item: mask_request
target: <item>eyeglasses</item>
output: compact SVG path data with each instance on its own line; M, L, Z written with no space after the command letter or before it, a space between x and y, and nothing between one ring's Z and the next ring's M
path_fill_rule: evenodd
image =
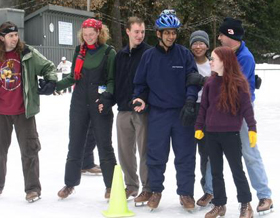
M191 47L206 47L206 44L204 42L196 41L198 42L194 42Z

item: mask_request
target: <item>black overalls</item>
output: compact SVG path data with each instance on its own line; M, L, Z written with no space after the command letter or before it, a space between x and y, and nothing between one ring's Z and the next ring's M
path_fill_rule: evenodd
M107 63L108 56L104 53L104 57L99 66L90 70L82 68L82 77L76 84L72 97L70 108L70 120L69 139L70 137L65 173L65 184L69 187L80 185L81 173L87 131L89 126L89 123L92 122L93 131L96 141L99 154L100 164L106 188L110 188L111 186L114 168L116 161L111 139L112 135L113 113L111 109L108 114L99 114L98 107L96 101L99 97L98 90L98 86L106 84L107 74L104 70Z

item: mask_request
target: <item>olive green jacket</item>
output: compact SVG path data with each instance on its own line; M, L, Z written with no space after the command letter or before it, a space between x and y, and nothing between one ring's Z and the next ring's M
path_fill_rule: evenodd
M25 45L25 47L21 55L22 72L23 92L23 96L25 111L26 118L30 118L40 112L40 101L38 91L38 76L42 76L46 81L51 81L49 80L57 81L56 68L54 64L50 61L45 58L39 51L29 45Z
M90 55L87 51L85 58L84 65L83 63L83 68L88 69L93 69L98 67L102 61L103 58L106 50L108 47L107 43L102 45L100 45L100 47L96 53L92 55ZM76 83L78 81L75 81L74 76L74 72L76 60L77 57L81 46L77 46L73 57L71 72L68 76L57 82L57 88L56 86L57 91L60 91ZM107 82L106 87L107 85L107 91L113 94L114 88L114 77L113 73L114 69L114 64L116 52L113 48L109 53L108 55L107 66L108 77L107 78Z

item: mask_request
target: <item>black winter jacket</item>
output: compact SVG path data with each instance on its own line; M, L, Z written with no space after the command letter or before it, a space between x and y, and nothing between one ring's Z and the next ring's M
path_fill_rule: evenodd
M135 48L133 48L130 52L129 45L126 46L121 50L117 53L115 61L115 76L114 74L115 82L114 95L116 103L117 103L119 111L131 111L131 109L128 105L128 102L132 100L133 91L134 89L133 80L139 63L143 54L147 49L152 47L143 42Z

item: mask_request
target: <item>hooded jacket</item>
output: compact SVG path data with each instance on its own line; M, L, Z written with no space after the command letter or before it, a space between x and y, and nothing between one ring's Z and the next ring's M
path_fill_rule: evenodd
M38 91L38 76L42 76L46 81L57 81L56 68L54 64L50 61L45 58L40 52L31 46L25 45L24 49L20 56L22 67L22 72L23 92L23 96L25 111L26 118L30 118L40 112L40 101Z

